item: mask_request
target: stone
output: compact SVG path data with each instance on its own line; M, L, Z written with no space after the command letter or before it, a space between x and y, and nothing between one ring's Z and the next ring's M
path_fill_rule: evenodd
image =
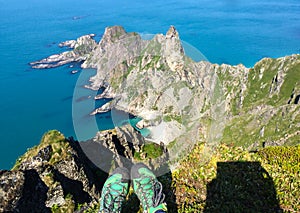
M112 110L114 106L114 103L113 102L109 102L100 107L94 110L90 113L90 115L94 115L107 112Z
M96 173L101 174L101 170L93 165L82 150L81 146L75 140L66 140L63 142L48 141L51 143L46 142L32 149L22 157L19 161L19 165L12 171L0 171L0 212L23 212L30 209L30 212L51 212L51 208L55 205L62 207L69 204L66 200L68 196L75 205L80 204L85 204L89 205L99 201L101 181L103 185L104 180L100 180ZM53 147L60 149L64 154L58 155L58 158L55 162L53 159L56 155ZM34 157L28 153L37 153Z
M80 37L76 40L71 40L63 42L58 45L61 47L68 47L74 50L64 52L59 54L55 54L43 59L29 63L32 68L37 69L42 69L53 68L57 67L73 62L78 62L85 61L88 57L91 52L96 46L97 45L94 39L93 38L92 34L88 35L85 35Z
M146 127L145 122L146 121L143 120L139 121L136 125L137 128L142 129Z

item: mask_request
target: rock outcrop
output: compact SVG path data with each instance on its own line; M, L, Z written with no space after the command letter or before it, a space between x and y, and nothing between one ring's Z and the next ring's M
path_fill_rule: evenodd
M37 69L54 68L60 66L73 62L81 62L85 61L88 57L91 51L96 47L96 43L94 39L92 38L96 35L93 34L89 34L91 35L85 35L80 37L76 40L71 40L63 42L58 45L61 47L68 47L74 50L64 52L59 54L52 55L44 59L29 63L31 67Z
M67 139L58 131L50 131L44 135L39 145L31 149L18 159L14 167L11 171L0 171L0 212L50 212L54 210L61 212L82 212L88 208L93 208L98 206L102 187L110 171L114 168L120 166L126 167L130 170L131 166L136 160L134 156L136 152L142 157L144 145L147 146L143 136L130 125L126 125L115 129L99 132L93 139L83 142L77 142L71 138ZM155 172L167 163L167 152L165 147L161 146L162 151L160 158L154 159L149 159L143 158L145 163Z
M63 135L56 131L51 131L44 135L41 144L25 153L17 162L12 171L0 171L0 212L51 212L51 209L58 207L62 210L74 211L79 204L85 204L89 206L97 205L100 194L101 186L106 175L89 160L83 152L78 142L70 139L65 139Z
M241 64L233 66L224 64L220 65L210 63L206 61L195 62L186 55L178 32L172 25L165 35L159 33L149 40L144 40L138 33L128 33L120 26L107 27L101 40L97 45L93 42L83 42L89 46L82 59L82 68L97 68L97 74L90 79L90 84L85 87L95 90L105 87L105 92L96 96L95 99L108 98L113 99L109 103L97 109L91 109L91 115L106 112L112 109L122 110L139 117L143 119L138 124L139 128L149 128L151 132L146 140L159 144L162 142L166 145L177 140L190 145L201 140L213 146L221 140L228 143L235 141L247 147L260 146L263 142L280 140L285 135L295 135L299 121L299 101L300 97L299 72L300 56L296 54L276 59L266 58L261 60L252 68L247 68ZM75 40L61 44L72 47L76 50ZM197 136L192 139L188 137L193 132ZM297 139L293 136L291 144L297 143ZM264 134L259 133L264 127Z

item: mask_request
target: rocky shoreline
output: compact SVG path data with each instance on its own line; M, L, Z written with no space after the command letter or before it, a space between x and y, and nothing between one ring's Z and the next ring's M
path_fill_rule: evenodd
M73 62L77 62L77 63L85 61L88 57L91 51L95 48L97 44L93 38L96 34L88 34L90 35L85 35L80 37L76 40L70 40L63 42L59 43L59 47L67 47L74 50L64 52L59 54L55 54L43 59L29 63L30 66L35 69L46 69L53 68L68 64Z
M110 102L109 102L98 108L97 108L90 113L90 115L94 115L104 113L111 111L114 107L114 105L112 101Z

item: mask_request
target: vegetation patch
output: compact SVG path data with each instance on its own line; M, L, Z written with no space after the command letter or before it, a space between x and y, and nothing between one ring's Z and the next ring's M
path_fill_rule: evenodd
M270 147L262 149L256 153L250 153L240 147L230 147L227 145L220 145L212 156L209 162L203 164L204 148L204 144L198 144L192 151L180 164L179 168L172 174L172 184L174 188L178 212L232 212L243 212L248 209L254 212L275 212L280 209L286 212L299 212L300 208L298 199L300 195L299 189L300 181L300 146L284 147Z
M15 164L12 169L13 170L17 170L21 164L23 162L27 161L32 158L38 155L39 151L45 148L50 145L52 149L52 152L48 154L51 156L49 162L50 164L54 164L59 161L63 160L71 155L67 152L69 145L68 141L67 140L64 136L63 134L56 130L52 130L44 134L39 145L34 147L30 149L22 156L18 158Z
M163 153L163 149L159 144L147 142L143 147L141 152L135 152L134 154L134 158L138 160L144 160L142 156L145 156L145 159L154 159L161 156Z

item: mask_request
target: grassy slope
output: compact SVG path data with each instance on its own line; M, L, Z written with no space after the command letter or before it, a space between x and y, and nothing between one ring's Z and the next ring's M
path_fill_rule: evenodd
M295 133L299 130L300 114L300 106L295 104L287 104L293 91L300 92L300 55L295 56L290 56L285 59L264 59L259 62L249 71L247 84L247 88L243 95L244 99L242 108L236 108L238 98L231 100L231 112L233 116L228 122L224 131L223 138L223 142L228 144L234 141L234 144L241 146L248 147L255 143L260 147L263 142L270 141L277 141ZM238 81L238 79L234 79L228 72L219 76L221 81L225 85L228 92L232 91L237 97L240 96L240 82L235 86L227 82ZM284 74L284 82L280 88L279 92L270 94L270 89L275 78L279 70L283 70ZM288 145L293 145L299 143L299 134L287 139ZM264 127L264 134L260 133Z
M239 147L230 147L226 145L220 145L208 163L204 164L200 164L203 153L203 145L197 145L190 154L181 163L179 168L173 174L173 183L179 212L272 212L271 207L277 204L285 211L300 212L300 202L298 199L300 196L299 185L300 187L300 146L284 147L270 147L259 150L257 153L250 153Z

